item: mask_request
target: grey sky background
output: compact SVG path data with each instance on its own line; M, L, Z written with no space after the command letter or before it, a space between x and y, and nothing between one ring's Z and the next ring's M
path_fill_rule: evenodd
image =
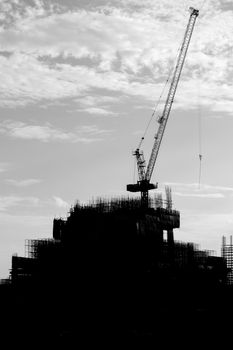
M189 17L188 7L192 6L200 10L175 100L166 130L152 180L159 183L159 189L163 194L165 183L172 186L174 206L181 211L181 228L175 231L175 239L199 243L203 249L212 249L220 253L221 238L223 234L230 235L233 231L233 170L232 157L233 103L232 68L233 7L232 1L220 0L193 1L145 0L92 1L58 0L0 0L0 218L0 277L7 277L13 253L24 254L24 242L26 238L46 238L52 236L52 223L54 216L67 216L70 207L78 200L82 202L100 196L108 197L126 195L125 185L134 181L134 160L131 153L137 146L175 60ZM142 149L148 161L157 124L155 118L150 127ZM203 154L201 188L198 185L199 159L200 146ZM156 114L162 111L166 91ZM201 145L200 140L200 122L201 126Z

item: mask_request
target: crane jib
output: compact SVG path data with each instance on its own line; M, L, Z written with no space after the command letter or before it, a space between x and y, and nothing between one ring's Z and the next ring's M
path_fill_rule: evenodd
M189 45L193 31L196 19L199 13L199 11L193 8L190 8L190 16L189 20L179 54L170 86L162 115L159 120L159 127L157 132L154 138L154 143L151 154L148 164L147 169L146 167L143 152L138 149L133 153L136 157L139 179L138 183L134 185L128 185L127 188L128 191L136 192L140 191L142 200L144 206L148 206L148 192L149 190L157 187L157 185L150 184L150 180L153 172L156 161L161 143L168 119L174 99L180 77L186 56Z
M160 125L156 135L155 134L155 139L150 158L146 172L146 180L150 181L154 168L158 153L167 122L171 109L174 99L180 77L184 63L191 37L194 27L196 19L198 15L198 10L192 9L191 15L189 21L185 34L183 42L180 51L172 80L164 108L161 119Z

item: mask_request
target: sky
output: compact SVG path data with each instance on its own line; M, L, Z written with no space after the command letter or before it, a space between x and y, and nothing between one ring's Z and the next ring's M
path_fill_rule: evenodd
M233 164L231 151L233 147L233 58L233 3L228 0L185 1L157 0L0 0L0 246L0 278L8 278L12 254L24 255L25 239L51 238L53 217L67 217L70 208L77 201L86 202L100 196L107 198L127 195L126 184L136 182L135 163L132 153L137 147L154 110L155 116L149 126L142 148L148 162L158 124L156 120L163 108L169 83L162 94L165 83L175 63L188 21L190 5L200 10L158 157L151 181L159 183L158 192L164 193L166 184L172 187L174 209L181 211L181 228L174 231L175 239L199 244L201 249L213 250L220 255L221 237L233 235ZM200 164L198 154L202 154L200 184L199 179Z

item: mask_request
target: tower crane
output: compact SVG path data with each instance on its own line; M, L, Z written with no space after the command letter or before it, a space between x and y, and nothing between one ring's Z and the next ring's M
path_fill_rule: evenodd
M148 208L148 194L149 190L158 188L158 183L154 184L150 183L151 178L155 165L159 150L169 116L174 99L180 77L186 56L190 41L193 31L197 17L199 14L199 10L190 7L190 15L189 19L182 44L180 49L175 68L168 93L164 107L162 115L158 119L159 126L157 131L154 137L154 142L152 150L149 161L146 168L146 162L144 158L143 151L140 150L141 145L144 138L142 138L140 143L138 147L133 154L136 158L138 174L138 180L136 184L127 184L127 191L134 192L141 192L141 201L144 208Z

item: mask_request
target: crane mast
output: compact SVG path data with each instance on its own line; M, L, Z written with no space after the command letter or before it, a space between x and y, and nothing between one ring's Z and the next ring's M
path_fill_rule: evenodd
M151 154L148 164L147 169L143 153L140 149L140 145L133 154L136 157L139 181L135 184L131 184L127 185L127 191L134 192L141 192L142 207L148 207L148 192L149 190L157 188L157 184L150 183L151 178L154 168L160 147L163 136L169 116L174 99L180 77L184 63L194 27L199 11L191 7L190 8L190 16L181 47L177 60L176 66L174 72L171 82L167 97L162 114L158 121L159 123L159 127L157 132L154 137L154 143Z

